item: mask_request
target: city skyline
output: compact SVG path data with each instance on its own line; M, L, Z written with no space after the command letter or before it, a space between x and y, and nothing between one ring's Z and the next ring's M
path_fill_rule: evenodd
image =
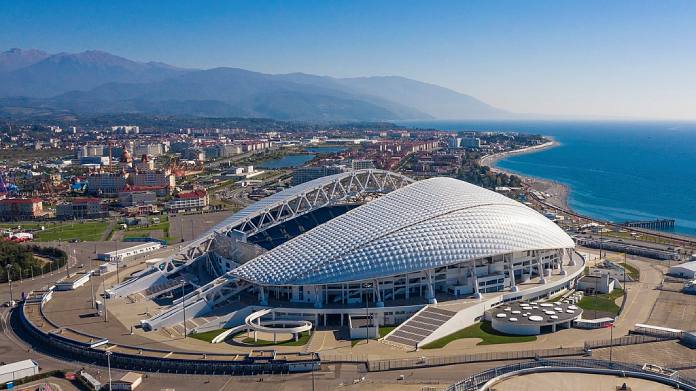
M346 2L316 3L249 2L209 3L204 6L160 2L108 4L77 2L7 4L0 20L5 29L0 41L0 48L36 48L52 52L77 52L96 48L139 61L161 61L177 66L193 68L236 67L267 73L299 72L338 77L397 75L435 84L475 97L501 109L522 114L584 118L694 119L696 79L689 70L696 57L692 20L696 6L688 2L655 3L651 2L602 4L598 2L555 3L542 1L521 5L510 2L485 3L481 2L424 4L413 2L350 3Z

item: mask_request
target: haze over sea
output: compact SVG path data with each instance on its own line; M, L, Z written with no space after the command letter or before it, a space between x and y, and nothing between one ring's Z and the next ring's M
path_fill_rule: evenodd
M675 232L696 236L696 123L692 122L542 121L416 121L401 123L408 126L449 130L489 130L516 131L551 136L559 142L560 146L539 152L512 156L497 162L497 167L524 175L557 181L568 186L570 190L568 205L578 213L594 217L618 222L662 218L671 218L676 220Z

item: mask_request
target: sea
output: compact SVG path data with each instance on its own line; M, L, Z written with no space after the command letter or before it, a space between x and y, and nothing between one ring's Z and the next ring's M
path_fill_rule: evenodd
M473 130L514 131L551 136L561 144L557 147L532 153L511 156L497 162L497 167L524 175L551 180L567 185L569 189L569 207L578 213L601 219L618 222L664 218L675 220L674 233L696 236L696 122L661 122L599 121L419 121L399 123L407 126L457 131Z

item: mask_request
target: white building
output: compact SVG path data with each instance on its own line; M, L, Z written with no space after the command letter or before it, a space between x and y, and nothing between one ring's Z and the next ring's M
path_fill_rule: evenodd
M121 132L127 134L131 133L136 134L140 133L139 132L139 126L129 125L120 125L116 126L112 126L111 129L114 132Z
M670 267L669 274L674 276L691 279L696 279L696 260L688 262L684 263Z
M39 367L37 363L30 359L16 362L0 366L0 384L3 384L21 379L25 377L36 375L39 373Z
M166 209L173 211L188 211L201 210L207 208L209 204L209 198L208 193L204 190L197 190L178 194L177 196L166 203Z
M141 320L144 330L152 330L182 322L182 306L188 316L203 316L217 306L233 300L251 304L230 317L230 328L247 319L252 330L260 323L284 320L297 330L311 324L346 325L348 317L369 313L379 325L400 325L386 339L390 342L416 347L466 327L481 319L486 310L506 302L546 298L573 287L584 266L584 261L574 250L575 243L562 229L539 213L507 197L455 179L438 177L416 182L402 175L379 170L351 170L313 180L271 195L235 213L169 258L151 266L150 272L132 282L112 289L115 296L124 296L151 286L164 284L187 263L202 259L221 276L200 287L180 305L172 307L152 318ZM417 336L410 331L423 316L438 320ZM456 301L457 311L446 311L433 305Z
M134 149L134 155L139 156L146 155L155 157L164 154L164 146L160 143L144 143L142 144L137 144Z
M120 379L112 381L111 385L111 389L116 390L134 390L142 383L142 379L143 375L138 373L133 372L129 372L120 378Z
M159 242L146 242L130 247L126 248L104 253L100 253L96 256L99 260L108 261L115 261L119 262L128 258L148 253L156 250L161 248L162 244Z
M78 272L60 281L55 284L55 289L59 291L72 290L76 289L85 284L90 279L91 273L89 272Z

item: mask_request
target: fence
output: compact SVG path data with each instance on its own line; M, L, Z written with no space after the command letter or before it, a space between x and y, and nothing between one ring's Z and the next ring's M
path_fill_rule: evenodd
M402 359L371 360L367 362L367 369L370 371L387 371L392 370L460 364L478 362L529 359L544 357L556 357L585 355L585 350L579 346L578 348L564 348L520 351L500 352L494 352L460 355L412 358Z
M659 336L655 335L629 335L627 336L619 337L612 339L586 341L584 345L585 350L589 349L602 348L613 346L618 346L638 344L665 341L679 338L672 335L663 335Z
M288 361L290 360L261 358L257 361L254 357L248 357L239 361L227 360L223 358L215 359L216 354L209 354L207 359L203 360L168 358L162 358L163 354L150 356L144 354L119 352L114 349L110 358L112 367L138 371L191 374L211 374L242 375L266 373L281 373L310 371L314 367L319 366L319 361L314 357L304 360ZM17 324L21 326L22 332L18 334L35 348L42 350L51 355L85 363L103 366L107 366L107 358L105 352L97 349L93 349L87 344L72 340L55 333L46 333L37 328L25 317L23 307L12 312L12 316L18 317ZM141 353L147 351L156 352L156 350L141 348ZM158 353L166 353L164 350Z
M532 361L512 364L500 367L492 368L469 377L448 387L446 391L477 391L482 390L484 385L497 378L520 371L532 373L539 371L549 370L605 374L647 378L687 390L696 390L696 380L682 377L677 374L670 376L644 369L638 365L600 360L588 359L571 359L553 360L539 359Z

